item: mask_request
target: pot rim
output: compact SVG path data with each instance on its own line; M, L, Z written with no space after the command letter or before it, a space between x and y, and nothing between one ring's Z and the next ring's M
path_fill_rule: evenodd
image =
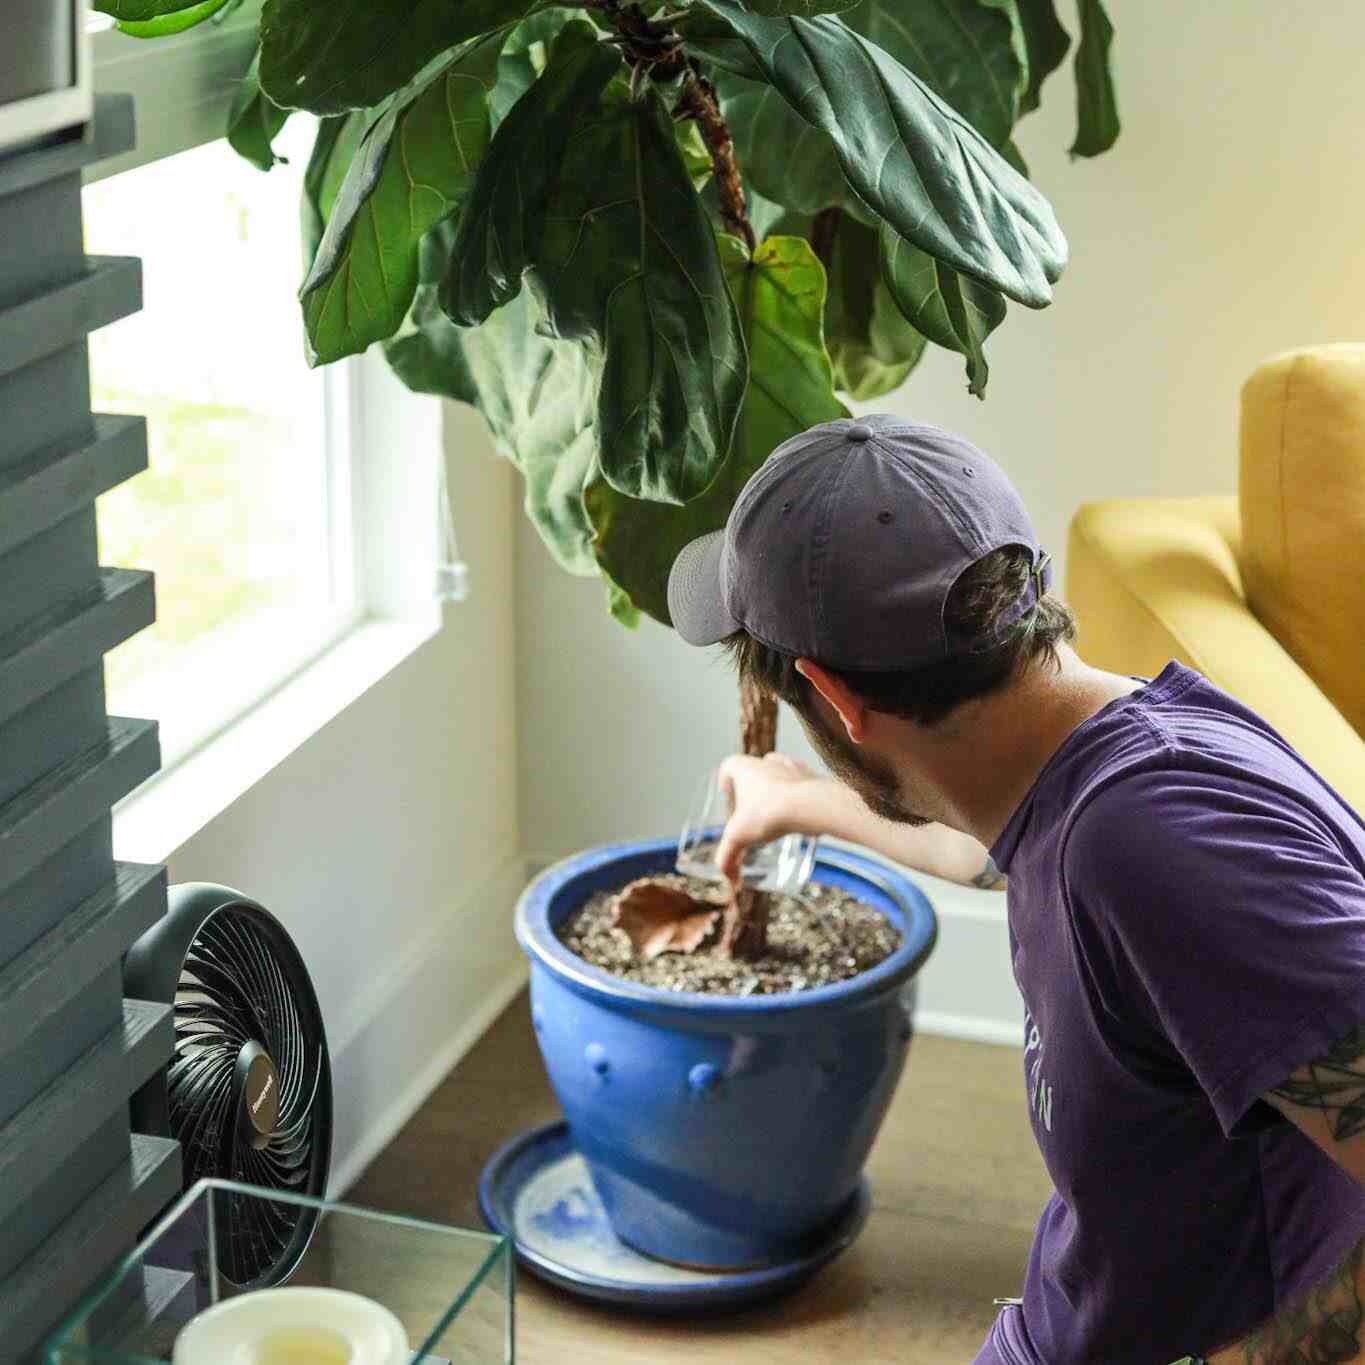
M624 858L675 850L676 839L663 839L600 845L567 857L543 870L520 895L514 916L517 941L529 957L579 993L618 1004L698 1011L709 1015L766 1016L824 1007L843 1009L896 988L921 968L937 943L938 919L931 902L909 877L872 858L820 844L815 863L865 879L894 902L903 917L901 944L887 959L855 977L815 989L770 995L740 996L674 991L624 980L590 964L569 950L550 927L549 912L555 896L578 876Z

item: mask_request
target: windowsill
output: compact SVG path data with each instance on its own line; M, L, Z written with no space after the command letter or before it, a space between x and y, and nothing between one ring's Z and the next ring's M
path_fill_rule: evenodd
M359 613L317 606L310 610L303 607L257 609L209 629L197 640L172 646L163 660L153 657L142 673L125 682L106 674L108 710L113 714L158 719L163 773L168 775L221 734L227 733L291 680L304 674L365 623Z
M418 620L362 622L316 660L222 732L119 803L113 812L114 854L123 861L163 863L212 820L228 808L285 759L437 633L440 627L440 609L434 606Z

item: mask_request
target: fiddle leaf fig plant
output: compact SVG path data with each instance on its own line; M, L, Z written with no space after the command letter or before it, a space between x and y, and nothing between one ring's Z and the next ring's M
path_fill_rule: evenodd
M526 510L556 561L571 573L605 579L610 610L628 625L643 613L668 624L666 582L675 554L692 538L722 526L744 482L789 436L899 387L932 345L960 354L971 393L987 391L986 343L1014 304L1044 308L1067 262L1067 243L1046 199L1034 186L1012 135L1075 44L1076 157L1111 148L1120 128L1110 66L1113 30L1101 0L1076 0L1071 29L1048 0L263 0L258 47L228 118L231 145L264 171L276 160L271 144L294 109L318 116L316 140L304 177L302 311L310 363L328 363L378 344L408 387L475 405L524 480ZM152 38L191 27L241 0L93 0L131 33ZM744 892L727 911L724 942L743 954L763 949L764 897ZM776 711L764 697L740 697L743 747L762 753L774 744Z

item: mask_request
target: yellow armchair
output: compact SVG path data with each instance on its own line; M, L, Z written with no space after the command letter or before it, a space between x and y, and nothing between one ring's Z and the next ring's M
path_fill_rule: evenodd
M1365 346L1343 344L1276 356L1256 371L1243 389L1239 489L1235 497L1114 500L1082 506L1070 525L1066 597L1078 616L1081 653L1091 664L1118 672L1150 677L1176 657L1261 714L1358 811L1365 812Z

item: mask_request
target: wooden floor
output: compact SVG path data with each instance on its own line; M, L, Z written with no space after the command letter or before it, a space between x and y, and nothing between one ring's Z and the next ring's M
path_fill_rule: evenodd
M707 1320L660 1322L584 1305L522 1273L518 1285L518 1361L523 1365L791 1365L948 1365L973 1359L995 1315L992 1298L1019 1294L1034 1225L1050 1190L1026 1117L1021 1053L1017 1050L917 1036L903 1082L869 1164L875 1207L858 1244L797 1295L769 1307ZM533 1040L525 997L517 1000L351 1189L349 1201L466 1226L481 1226L474 1190L482 1163L507 1138L558 1113Z

